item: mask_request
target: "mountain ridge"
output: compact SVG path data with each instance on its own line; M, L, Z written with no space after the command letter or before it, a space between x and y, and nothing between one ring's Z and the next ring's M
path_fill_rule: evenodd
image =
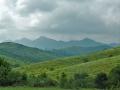
M2 55L12 58L22 61L27 63L36 62L42 61L45 60L49 60L55 58L57 58L57 55L56 54L49 51L41 50L37 48L34 48L26 46L21 44L10 42L3 42L5 43L0 43L0 55Z
M14 42L22 44L27 46L34 47L41 49L51 50L54 49L58 49L62 48L75 46L88 47L94 47L104 45L108 45L100 42L97 42L97 41L87 38L85 38L81 40L77 40L63 41L59 41L49 38L42 36L34 40L30 40L24 39L14 41Z

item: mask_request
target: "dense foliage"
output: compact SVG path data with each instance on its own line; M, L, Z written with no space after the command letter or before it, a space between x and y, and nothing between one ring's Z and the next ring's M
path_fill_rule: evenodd
M7 86L20 85L24 85L24 82L25 84L27 80L27 76L24 74L20 74L22 73L12 71L11 67L9 66L12 66L8 63L2 58L0 58L0 86Z

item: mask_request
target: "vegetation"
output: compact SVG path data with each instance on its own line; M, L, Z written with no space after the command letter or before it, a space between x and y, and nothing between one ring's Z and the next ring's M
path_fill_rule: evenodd
M104 73L100 73L96 76L95 81L95 83L96 87L102 89L107 88L108 80L108 78L106 74Z
M120 86L120 65L117 66L111 70L109 77L110 78L109 82L111 86L112 84L112 87L116 87L119 88Z
M67 89L79 90L79 88L92 88L105 89L120 88L120 47L119 47L111 49L107 50L106 50L88 55L89 56L80 56L64 58L54 60L50 61L41 62L36 64L26 65L19 68L13 68L9 62L3 58L0 58L0 86L17 86L15 87L21 86L38 87L42 88L51 87L58 87L62 88L66 90Z
M28 75L33 75L38 76L42 73L45 73L49 76L47 77L51 77L51 80L55 81L57 84L57 86L59 86L62 88L69 88L73 89L86 88L98 88L102 89L107 88L119 88L119 70L120 70L118 65L120 64L120 48L118 47L119 48L115 48L107 50L93 54L87 56L79 57L74 57L59 59L45 62L36 64L34 64L26 66L16 69L17 70L21 72L25 72L26 71Z
M10 58L11 62L12 60L16 61L15 60L19 62L26 63L32 63L39 62L43 60L49 60L59 57L57 55L49 51L45 51L35 48L25 46L20 44L10 42L6 42L4 43L0 43L0 55L6 57ZM18 62L17 64L19 64Z
M38 75L42 73L48 73L48 74L57 78L59 77L59 75L63 72L67 72L65 73L69 75L67 76L72 76L76 73L83 72L84 74L84 71L94 76L95 75L100 72L105 72L109 73L110 70L118 64L120 63L120 48L118 47L119 48L115 48L103 51L96 53L86 56L80 57L82 56L71 57L67 58L63 58L55 60L39 63L30 65L26 65L22 67L16 69L21 72L25 72L29 75L31 74Z
M0 58L0 86L9 86L20 85L24 85L27 81L27 76L24 74L20 74L22 73L12 71L9 63L8 63L2 58Z
M72 89L67 89L55 88L41 88L29 87L3 87L5 88L1 87L0 90L70 90ZM87 89L88 90L94 90L92 89ZM86 89L82 89L82 90L86 90Z

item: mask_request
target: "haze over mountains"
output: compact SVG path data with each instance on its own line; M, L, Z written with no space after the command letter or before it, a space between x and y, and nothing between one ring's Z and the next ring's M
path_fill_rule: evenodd
M20 39L21 40L17 40L14 42L21 44L32 47L36 47L36 48L48 50L57 49L66 48L75 46L86 47L94 47L106 45L106 44L98 42L88 38L86 38L82 40L78 40L64 41L59 41L45 37L44 38L43 36L35 40L30 40L26 38Z
M44 61L48 60L52 60L52 59L65 57L69 56L86 55L90 53L92 53L103 50L111 48L112 47L103 43L97 42L88 38L86 38L82 40L66 41L59 41L45 37L41 37L35 40L31 40L24 38L20 40L15 41L15 43L11 41L3 42L5 43L0 43L0 56L2 56L8 58L8 59L13 61L13 60L22 62L23 63L32 63Z

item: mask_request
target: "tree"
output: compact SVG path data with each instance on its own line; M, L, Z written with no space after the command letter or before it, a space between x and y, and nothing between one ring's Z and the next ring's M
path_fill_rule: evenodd
M55 86L57 82L48 77L46 73L44 73L38 76L31 76L29 80L30 85L36 87L42 87Z
M7 77L10 71L11 71L10 64L5 61L4 58L0 58L0 86L6 86L8 84Z
M27 81L27 75L22 73L16 72L11 71L8 75L7 79L9 83L10 86L17 86L20 85L18 86L22 85L26 85Z
M115 87L120 87L120 65L117 66L111 70L110 75L109 73L109 77L110 81L109 79L111 85L113 85Z
M79 74L75 74L74 76L74 79L73 84L74 88L78 89L78 88L82 87L86 87L87 83L87 79L88 75L87 73L83 73Z
M95 79L95 84L97 88L103 89L107 87L108 79L107 75L104 73L101 73L97 74L97 75Z
M67 75L63 72L61 75L60 79L59 84L61 88L66 88L66 85L68 81L67 80Z

